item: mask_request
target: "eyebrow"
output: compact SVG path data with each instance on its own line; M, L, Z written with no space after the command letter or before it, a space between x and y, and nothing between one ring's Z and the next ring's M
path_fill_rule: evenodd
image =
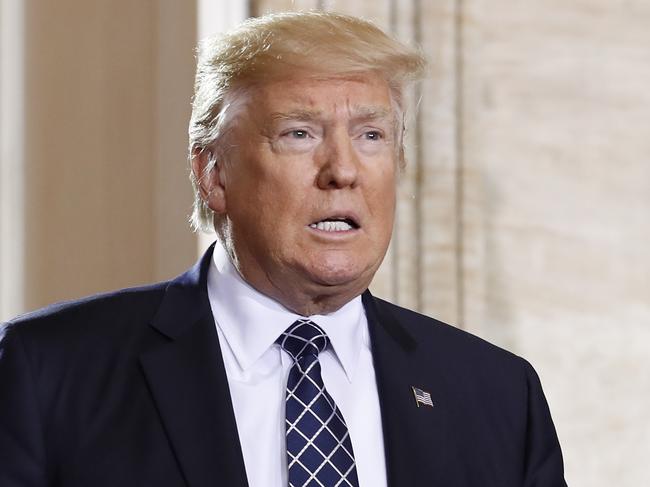
M352 108L353 119L374 120L385 118L393 118L393 112L391 109L381 106L358 106ZM283 120L312 121L323 118L323 112L318 110L299 109L286 112L275 112L271 114L272 121Z
M316 119L321 118L322 112L318 111L299 109L301 110L295 110L288 112L275 112L271 114L271 119L275 121L276 120L289 120L308 121Z
M394 115L393 110L385 107L367 106L363 106L361 107L357 107L353 110L354 118L373 120L385 118L392 118Z

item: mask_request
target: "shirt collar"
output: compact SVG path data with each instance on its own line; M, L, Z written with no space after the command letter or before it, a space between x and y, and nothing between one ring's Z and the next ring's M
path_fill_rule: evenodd
M250 368L274 343L277 338L296 320L304 317L288 310L278 302L256 290L245 281L234 267L222 246L217 242L208 274L208 292L214 318L235 358L239 367L244 371ZM329 337L333 351L344 370L348 380L352 381L362 347L369 346L367 335L367 321L360 296L359 295L338 310L326 315L316 315L307 317L322 327Z

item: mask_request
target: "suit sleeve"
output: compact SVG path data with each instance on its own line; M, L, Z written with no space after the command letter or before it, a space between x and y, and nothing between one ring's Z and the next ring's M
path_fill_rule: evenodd
M524 487L566 487L562 454L556 432L538 375L530 364L526 361L526 372L528 396L528 402L525 476Z
M45 457L42 427L31 368L17 328L9 324L0 325L0 486L5 487L44 487L48 485L45 473Z

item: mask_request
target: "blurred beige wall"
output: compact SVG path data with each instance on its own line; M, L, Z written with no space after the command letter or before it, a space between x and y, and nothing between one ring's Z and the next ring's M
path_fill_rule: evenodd
M576 486L627 486L650 485L650 330L650 82L650 2L644 1L613 2L609 0L525 2L488 0L464 2L462 29L462 75L463 225L464 322L468 328L529 358L541 374L565 450L568 479Z
M116 288L150 282L182 272L196 257L196 240L186 224L191 205L191 192L187 175L187 128L193 79L196 14L193 2L108 0L28 0L22 3L22 37L10 41L21 45L24 53L23 80L24 140L22 150L22 196L11 202L18 213L23 205L22 309L32 309L55 301Z

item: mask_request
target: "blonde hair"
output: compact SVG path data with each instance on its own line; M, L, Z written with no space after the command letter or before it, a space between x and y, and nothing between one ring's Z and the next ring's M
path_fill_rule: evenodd
M259 82L281 79L297 72L303 72L310 76L345 76L374 73L386 80L398 109L403 113L403 90L406 82L421 78L425 65L424 58L415 50L391 38L372 23L355 17L329 12L311 11L272 14L257 18L250 18L228 33L206 39L200 43L189 131L190 159L209 147L215 149L219 158L219 143L240 103L241 98L247 87ZM213 169L217 158L213 157L201 176L190 172L194 193L194 204L191 224L194 229L211 230L213 226L213 212L201 197L198 181ZM400 142L399 157L403 161L403 149Z

